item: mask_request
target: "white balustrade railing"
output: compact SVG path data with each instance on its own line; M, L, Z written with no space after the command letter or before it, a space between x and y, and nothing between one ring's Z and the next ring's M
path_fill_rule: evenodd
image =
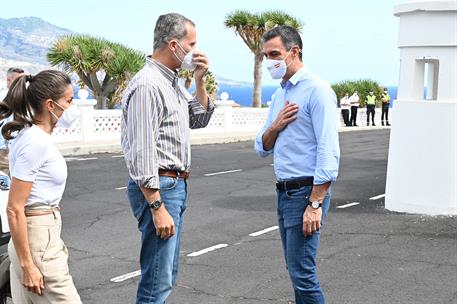
M94 110L96 100L75 100L81 112L81 117L72 128L56 128L53 133L54 141L59 143L74 142L87 142L116 140L120 140L120 130L122 110ZM236 108L229 106L223 106L216 108L211 120L206 128L191 130L191 134L201 135L208 134L225 134L230 135L236 133L254 134L260 130L266 120L268 112L268 108ZM366 126L366 109L359 109L358 113L357 122L359 126ZM376 109L375 121L377 125L381 125L381 109ZM338 127L343 127L343 122L339 108L336 119ZM389 116L391 122L391 113L390 111Z

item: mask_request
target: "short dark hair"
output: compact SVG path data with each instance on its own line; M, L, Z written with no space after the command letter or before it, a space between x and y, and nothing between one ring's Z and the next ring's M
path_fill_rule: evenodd
M176 13L171 13L159 16L155 26L154 35L154 50L160 49L167 45L168 41L173 38L179 40L188 34L187 33L186 24L188 23L195 27L194 22L180 14Z
M299 57L301 62L302 58L302 51L303 45L302 40L298 31L294 28L290 26L285 25L281 25L273 28L265 33L262 37L262 43L265 43L273 38L280 37L283 44L288 52L294 46L298 45L300 50Z
M20 68L14 67L12 67L8 69L7 72L8 73L16 73L20 74L24 73L24 70Z

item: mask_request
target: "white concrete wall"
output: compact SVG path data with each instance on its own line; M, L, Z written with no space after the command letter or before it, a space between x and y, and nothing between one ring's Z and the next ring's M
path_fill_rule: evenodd
M424 67L424 61L419 59L436 58L439 62L437 95L437 100L450 101L457 99L457 47L411 47L401 49L399 86L397 96L398 100L423 100L424 87L426 82Z
M388 210L435 215L457 214L457 0L451 1L423 1L406 3L395 8L395 15L400 17L399 42L401 57L399 85L397 100L394 104L396 120L391 130L390 138L385 205ZM427 98L434 100L423 100L424 85L428 86ZM433 68L428 71L425 77L425 64L431 64Z
M56 128L52 133L55 143L107 141L120 140L120 131L122 114L122 110L94 110L96 100L75 100L81 112L81 117L72 128ZM262 127L266 120L269 108L233 108L228 105L223 107L217 107L207 127L200 129L191 130L191 134L201 135L222 134L250 134L257 133ZM360 126L366 126L366 108L360 108L358 112L357 123ZM340 129L344 127L342 116L339 108L336 117L337 125ZM376 108L375 123L380 126L381 124L381 108ZM389 110L389 122L392 122L393 113Z
M386 188L386 198L385 207L390 210L413 213L420 213L433 215L446 214L457 214L457 103L453 102L413 101L402 101L396 103L394 107L397 120L391 130L389 152Z

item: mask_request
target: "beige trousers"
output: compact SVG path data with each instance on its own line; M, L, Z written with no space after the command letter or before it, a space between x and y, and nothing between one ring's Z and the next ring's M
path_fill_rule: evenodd
M8 243L8 251L11 262L10 271L10 280L13 303L18 304L43 304L47 303L72 304L78 304L82 303L69 273L68 260L68 252L67 248L60 237L61 229L61 218L59 210L52 214L26 217L29 245L32 257L35 264L43 275L45 287L42 296L28 291L21 283L22 275L21 269L12 240Z

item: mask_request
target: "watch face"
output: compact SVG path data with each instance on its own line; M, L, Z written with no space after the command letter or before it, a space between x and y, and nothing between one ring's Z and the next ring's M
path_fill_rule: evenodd
M320 207L320 203L317 201L313 201L311 204L311 206L315 209L319 208Z
M150 204L151 208L156 209L158 209L162 204L163 203L159 200L158 200L156 201L155 201Z

